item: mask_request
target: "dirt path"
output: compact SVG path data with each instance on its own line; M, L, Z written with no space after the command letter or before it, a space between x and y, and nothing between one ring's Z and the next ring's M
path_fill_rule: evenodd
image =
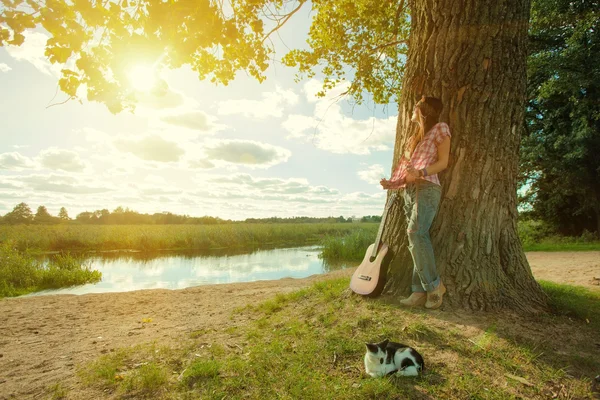
M565 284L581 286L594 290L600 290L600 251L590 251L588 252L533 252L527 253L527 258L531 266L534 277L539 280L546 280Z
M28 399L47 398L47 388L60 381L64 387L73 387L78 379L76 375L76 367L114 349L154 341L169 346L175 346L192 332L206 329L220 331L234 323L244 323L231 320L232 312L237 308L260 302L278 293L290 292L333 276L350 276L353 270L346 270L308 278L203 286L180 290L148 290L120 293L73 295L54 295L0 300L0 399ZM583 286L600 291L600 286L592 285L594 277L600 278L600 252L581 252L577 253L528 253L535 278ZM151 322L141 323L145 318L152 318Z

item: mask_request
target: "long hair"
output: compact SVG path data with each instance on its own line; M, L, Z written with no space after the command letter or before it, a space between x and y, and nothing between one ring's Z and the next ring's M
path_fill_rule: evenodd
M443 105L440 99L433 97L429 97L423 96L417 103L415 107L418 108L419 112L417 112L418 124L418 128L417 130L408 141L407 148L411 157L417 145L424 139L426 133L438 123L441 112L443 108Z

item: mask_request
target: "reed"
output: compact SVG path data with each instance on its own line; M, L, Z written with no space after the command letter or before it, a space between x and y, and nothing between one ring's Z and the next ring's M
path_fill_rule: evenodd
M129 249L146 251L153 250L206 250L222 248L250 248L260 246L299 246L309 244L317 244L327 237L341 237L358 230L378 228L376 223L342 223L286 224L245 223L240 224L206 225L107 225L101 226L79 225L56 225L52 226L34 225L0 226L0 242L12 241L20 251L34 251L38 252L51 251L112 250Z
M42 290L66 287L80 284L97 282L101 280L101 273L91 269L76 258L67 253L58 255L46 264L33 258L28 252L23 253L17 250L11 241L5 241L0 244L0 298L20 295Z

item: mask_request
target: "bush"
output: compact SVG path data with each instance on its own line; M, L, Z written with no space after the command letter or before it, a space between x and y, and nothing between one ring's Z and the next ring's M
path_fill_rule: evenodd
M101 273L84 265L77 259L68 254L57 255L46 264L32 257L29 253L17 251L13 242L8 241L0 243L0 298L20 295L46 289L53 289L101 281Z

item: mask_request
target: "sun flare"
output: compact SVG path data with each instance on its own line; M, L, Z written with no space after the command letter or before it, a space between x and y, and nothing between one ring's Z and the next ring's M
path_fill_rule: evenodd
M128 76L130 83L134 89L145 92L150 91L156 86L157 81L157 77L155 69L151 66L147 65L136 65L129 70Z

